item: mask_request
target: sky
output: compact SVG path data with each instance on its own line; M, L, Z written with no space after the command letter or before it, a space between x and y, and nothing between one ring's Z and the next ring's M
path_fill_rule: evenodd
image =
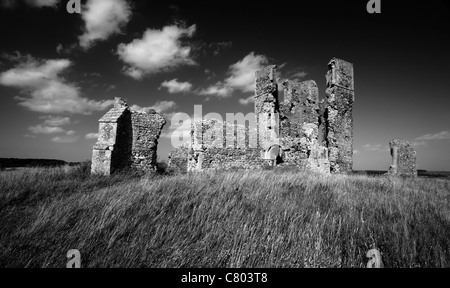
M281 75L279 79L316 80L321 98L325 98L325 76L329 60L336 57L353 63L355 76L354 131L354 170L387 170L391 162L388 146L391 138L404 138L412 142L417 153L418 169L450 172L450 99L447 84L450 80L450 31L449 2L433 0L421 2L380 0L381 13L369 14L366 8L368 0L332 1L171 1L93 0L81 1L81 13L68 13L65 0L0 0L0 157L61 159L67 161L90 160L98 131L98 119L111 108L115 97L123 97L132 108L152 107L168 120L158 144L158 157L164 161L172 147L170 137L176 126L170 119L177 112L194 114L194 105L202 105L203 113L217 112L225 118L225 113L253 113L254 72L267 65L277 65Z

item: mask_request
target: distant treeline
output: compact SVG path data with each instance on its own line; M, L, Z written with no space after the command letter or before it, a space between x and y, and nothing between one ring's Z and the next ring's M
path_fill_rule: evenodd
M48 167L61 166L67 164L71 164L62 160L46 159L26 159L6 158L0 158L0 169L3 168L7 168L28 167Z

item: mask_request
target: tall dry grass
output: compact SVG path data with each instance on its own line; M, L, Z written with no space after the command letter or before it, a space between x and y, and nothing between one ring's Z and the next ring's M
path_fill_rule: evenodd
M385 267L450 267L450 181L439 179L408 179L377 177L309 174L296 171L242 171L214 173L210 172L173 176L153 174L143 175L124 173L109 177L89 176L89 166L48 169L33 169L26 171L0 173L0 267L65 267L67 250L78 249L81 253L82 267L365 267L368 260L365 255L368 250L375 247L380 250Z

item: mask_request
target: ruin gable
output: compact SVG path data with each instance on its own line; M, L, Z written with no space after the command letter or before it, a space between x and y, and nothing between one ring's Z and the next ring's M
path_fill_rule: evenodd
M109 175L114 172L121 169L132 167L143 170L150 170L155 168L157 157L157 146L159 137L162 129L166 122L164 118L153 110L133 111L129 108L126 102L120 98L116 98L114 107L105 114L99 121L99 133L97 142L94 146L92 159L91 172L93 174Z

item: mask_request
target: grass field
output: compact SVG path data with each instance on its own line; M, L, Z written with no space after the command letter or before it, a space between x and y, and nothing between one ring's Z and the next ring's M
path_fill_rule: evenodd
M44 168L0 172L0 267L65 267L67 250L78 249L81 253L81 267L365 267L368 260L365 255L368 250L375 247L379 250L385 267L450 267L450 180L431 178L404 179L362 175L346 176L330 176L285 170L263 171L210 172L174 176L159 174L140 175L129 173L118 174L111 177L89 176L89 163L74 167Z

